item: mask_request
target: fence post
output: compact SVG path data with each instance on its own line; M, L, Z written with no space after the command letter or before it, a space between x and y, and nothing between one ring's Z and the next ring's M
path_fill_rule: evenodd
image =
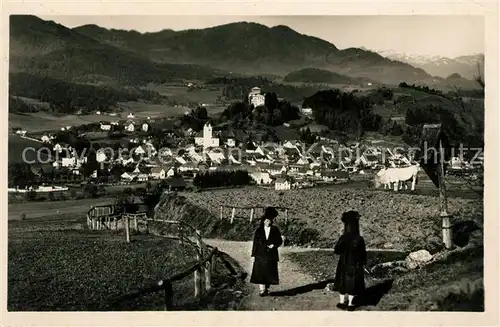
M127 243L130 243L130 232L129 219L128 215L125 215L124 217L125 219L124 224L125 222L126 239Z
M236 208L234 207L232 208L231 221L230 221L232 225L234 220L235 214L235 212Z
M201 268L194 272L194 294L195 298L199 298L201 290ZM196 238L197 252L196 256L197 262L201 260L202 253L201 234L199 230L196 230Z
M220 206L220 218L222 221L223 217L223 206Z
M254 214L254 208L251 208L250 215L250 222L252 222Z
M212 281L212 273L214 261L214 256L216 255L213 255L207 263L205 269L205 289L207 292L211 290L212 286L211 283L212 285L211 279Z
M138 216L134 215L134 227L137 232L138 230L138 222L137 217Z

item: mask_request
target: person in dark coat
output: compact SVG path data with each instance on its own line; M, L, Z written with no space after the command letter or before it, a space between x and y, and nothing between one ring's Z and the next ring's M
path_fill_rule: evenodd
M280 230L272 224L274 219L278 216L278 211L272 207L267 207L261 220L259 226L256 230L254 236L251 256L254 257L253 267L250 282L254 284L259 284L260 292L260 296L265 296L269 294L269 289L270 285L279 285L278 264L279 258L278 249L282 244L283 242Z
M334 253L340 255L335 276L334 289L340 293L340 301L337 305L338 308L352 311L356 308L353 304L354 296L362 294L365 290L364 271L364 267L366 263L366 249L365 242L359 231L359 220L360 216L358 212L354 211L348 211L343 214L341 219L344 224L344 232L340 237L334 249ZM346 305L346 295L348 300Z

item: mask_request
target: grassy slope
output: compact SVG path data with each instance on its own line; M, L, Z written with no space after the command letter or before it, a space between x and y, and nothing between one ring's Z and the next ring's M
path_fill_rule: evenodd
M189 203L197 208L185 218L198 225L208 233L243 240L250 239L254 226L248 222L249 210L236 210L236 223L231 226L229 219L231 212L230 208L225 209L224 220L219 219L221 204L243 206L285 206L290 208L289 218L305 223L305 227L311 228L319 232L319 239L315 244L329 247L337 238L342 229L342 224L339 218L342 212L352 209L358 210L362 214L361 227L369 247L383 247L387 242L389 247L405 250L439 245L440 220L438 218L439 198L435 195L417 195L370 189L364 184L355 186L353 183L352 187L341 185L328 187L286 191L280 192L253 187L202 192L198 193L183 193ZM453 198L450 191L449 209L457 219L481 219L482 213L481 200ZM291 226L287 226L288 233L295 235L296 233ZM278 220L278 224L284 225L282 214ZM169 205L165 205L167 212L174 213ZM260 217L262 212L257 210L254 217ZM424 191L419 185L417 194Z
M444 262L433 263L421 269L414 270L405 274L374 276L365 274L367 288L392 280L392 288L382 297L377 305L366 309L373 310L396 311L400 310L423 311L434 310L453 311L484 311L483 262L482 248L476 248L462 254L451 257ZM323 252L315 251L300 253L290 254L290 258L316 277L321 280L334 277L338 258L333 252ZM398 254L390 254L378 255L370 254L368 260L368 268L380 262L404 259L404 255Z
M82 230L81 219L49 220L9 222L8 265L8 309L16 311L48 311L89 310L93 311L108 310L112 301L122 295L134 292L159 279L174 275L188 267L195 261L193 248L167 239L145 235L133 235L134 242L127 244L122 234ZM174 305L181 305L186 308L193 303L192 277L174 283ZM163 306L163 297L160 293L146 296L133 303L123 303L121 308L129 310L161 310ZM217 264L213 279L215 283L220 283L225 272ZM52 230L46 230L49 224Z

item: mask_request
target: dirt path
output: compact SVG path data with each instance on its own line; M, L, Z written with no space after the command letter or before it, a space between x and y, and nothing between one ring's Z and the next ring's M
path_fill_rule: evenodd
M250 294L244 301L243 306L244 310L337 310L336 305L338 301L338 294L330 292L325 290L326 282L322 282L318 283L313 277L300 271L299 267L287 258L287 254L299 250L294 248L284 247L280 248L280 258L279 267L280 285L272 286L270 290L271 295L267 297L259 297L258 292L258 286L249 283L250 276L252 269L253 259L250 255L251 251L251 242L244 242L210 239L206 239L206 243L217 248L226 253L238 262L244 268L248 275L245 281L250 289Z

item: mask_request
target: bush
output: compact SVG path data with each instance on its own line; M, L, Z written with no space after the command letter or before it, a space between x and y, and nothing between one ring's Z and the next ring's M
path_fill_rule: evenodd
M35 201L37 199L37 195L36 191L32 190L31 190L25 193L25 199L28 201Z

